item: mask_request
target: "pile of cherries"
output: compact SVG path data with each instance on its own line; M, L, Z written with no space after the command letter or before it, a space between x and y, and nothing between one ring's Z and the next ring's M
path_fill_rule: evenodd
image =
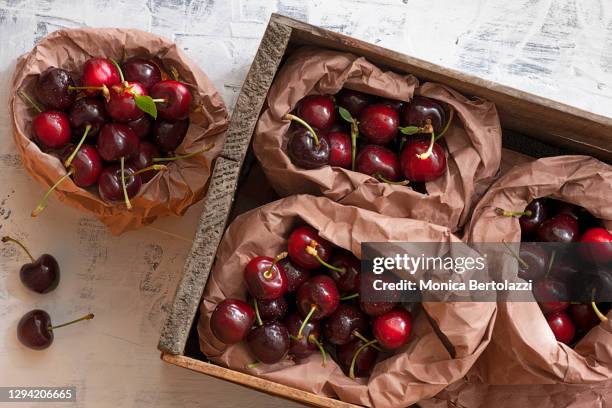
M274 258L259 256L250 260L244 271L244 279L250 295L250 300L226 299L217 305L211 316L210 327L215 337L224 344L234 344L245 340L251 353L258 360L249 367L259 363L271 364L281 361L288 355L297 360L303 359L318 351L322 354L323 364L327 362L327 353L331 353L350 378L369 376L381 353L387 353L405 345L411 332L412 320L410 312L394 301L366 302L360 295L360 261L351 252L335 247L320 236L316 230L309 226L299 226L292 231L288 240L288 251Z
M18 245L27 255L31 262L23 264L20 270L20 279L25 287L37 293L42 294L50 292L58 286L60 278L60 268L56 258L49 254L44 254L35 259L26 247L18 240L9 236L5 236L0 240L4 243L13 243ZM17 336L19 341L28 348L39 350L45 349L51 345L54 339L54 330L80 321L93 319L94 315L90 313L80 318L64 324L53 326L51 322L51 316L45 311L40 309L36 309L28 312L21 318L17 326Z
M388 183L405 185L411 182L421 183L435 180L444 174L447 168L444 148L436 141L445 134L453 118L454 112L452 108L430 98L416 95L408 104L401 101L377 98L354 90L342 89L336 96L314 95L303 98L298 104L295 113L285 115L285 119L295 121L302 125L290 128L287 149L288 154L294 164L302 168L313 169L328 165L341 167L366 174Z
M607 319L605 315L612 305L610 301L612 294L612 234L604 228L601 222L584 208L564 202L547 198L534 199L522 212L514 212L498 209L498 214L506 216L518 216L522 234L522 244L517 258L519 262L519 278L534 281L533 293L549 325L558 341L569 345L575 343L591 329ZM575 251L556 251L537 244L537 242L568 243L581 243Z
M100 197L108 202L125 201L127 208L131 208L130 199L140 191L141 186L152 178L157 170L166 169L162 163L199 154L210 147L186 156L174 156L174 151L183 141L189 125L188 117L191 107L191 94L186 85L178 80L178 74L173 70L174 79L162 79L166 76L154 61L138 58L131 59L120 65L113 60L104 58L91 58L84 63L80 77L80 86L76 85L71 73L61 68L51 67L40 74L34 90L39 103L23 92L17 91L38 113L32 121L33 139L42 150L58 156L66 168L67 173L56 182L44 196L31 215L36 217L44 208L49 194L69 176L78 187L87 188L97 185Z

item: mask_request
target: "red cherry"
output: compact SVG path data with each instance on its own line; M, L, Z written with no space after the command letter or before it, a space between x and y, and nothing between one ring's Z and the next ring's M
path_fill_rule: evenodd
M130 200L125 200L122 182L122 174L120 165L112 165L105 168L101 173L98 182L98 191L101 198L108 202L126 201L126 206ZM142 183L140 175L135 175L136 170L132 167L126 166L124 171L125 173L125 182L128 199L137 195L140 190Z
M45 111L37 115L32 122L33 131L38 142L45 147L55 149L66 146L70 142L71 134L70 120L66 114L60 111Z
M418 182L427 182L435 180L444 174L447 168L444 150L438 143L434 143L430 151L431 142L424 140L415 140L407 144L402 152L400 160L402 173L409 181Z
M139 58L135 58L129 60L122 65L122 70L127 81L141 83L145 89L149 89L156 83L162 81L162 75L160 70L154 62Z
M97 146L100 156L106 161L116 161L122 158L129 159L136 156L138 152L140 141L137 135L127 125L118 123L110 123L103 126L98 137Z
M356 171L372 176L382 181L387 181L396 182L401 177L400 170L400 165L396 154L392 151L382 146L374 145L368 145L361 150L356 159Z
M125 82L122 84L114 85L109 89L110 93L108 100L106 100L106 109L109 115L115 120L121 122L127 122L136 120L142 117L145 113L136 104L135 97L147 95L146 89L139 83L135 82Z
M446 112L440 103L430 98L419 96L415 96L410 102L410 103L404 106L401 112L401 120L403 126L415 126L421 128L425 127L430 122L436 135L441 133L442 130L446 123Z
M310 278L310 271L295 264L288 258L285 258L278 263L284 268L286 273L288 284L287 293L292 293L296 291L304 282Z
M536 230L535 235L539 242L556 242L569 243L578 241L579 235L579 226L576 218L572 215L565 213L561 213L543 221Z
M340 303L340 296L334 281L329 277L325 275L317 275L305 282L298 290L296 295L296 299L298 310L304 318L305 323L311 320L318 321L331 315L337 308ZM299 339L301 332L298 332Z
M255 319L255 313L251 307L246 303L237 299L225 299L217 305L211 316L210 325L212 331L216 338L225 344L235 344L245 339L251 328Z
M329 161L329 165L350 169L352 163L351 148L351 136L344 132L332 132L327 134L327 140L330 146Z
M549 314L546 318L547 322L551 329L557 341L569 345L572 341L575 335L575 326L565 312L554 312L556 313Z
M274 259L269 257L259 256L251 260L246 266L244 272L244 278L250 293L257 299L264 300L271 300L283 296L287 291L288 283L284 268L278 264L279 258ZM282 254L284 258L287 254Z
M302 330L301 337L296 337L304 320L298 313L294 313L286 318L284 322L290 335L290 343L289 354L290 354L299 359L303 359L309 356L317 350L317 341L320 345L320 326L318 321L308 321Z
M336 251L330 259L328 263L342 270L342 271L328 269L327 271L336 283L341 293L353 294L359 292L359 287L361 267L361 261L357 258L349 251L341 250L343 251Z
M396 137L399 124L399 120L397 112L392 108L384 104L374 104L364 108L359 117L359 130L371 143L383 145L389 143Z
M591 304L572 304L569 308L567 312L572 321L575 325L581 332L585 333L589 331L600 323L600 320L593 308Z
M153 144L145 141L141 141L139 147L138 154L134 158L129 161L127 165L139 170L155 165L153 159L161 157L159 149ZM155 176L156 172L155 170L151 170L140 173L140 175L143 184L149 181Z
M293 230L288 239L288 253L292 261L298 265L306 269L315 269L321 266L321 260L325 262L328 261L332 250L332 245L326 240L320 237L317 231L313 228L309 226L302 226Z
M103 86L109 88L116 84L120 84L121 80L120 74L116 66L109 59L101 58L91 58L83 64L82 75L82 83L83 87L100 88ZM87 95L92 96L102 92L102 89L83 89L84 93Z
M355 339L348 343L337 347L336 348L336 356L339 364L345 373L353 378L358 377L366 377L370 375L375 365L379 353L375 348L359 339Z
M72 175L73 180L76 185L83 188L89 187L97 183L103 169L103 161L96 148L90 145L82 145L81 147L73 159L70 166L74 171Z
M331 343L337 345L342 345L347 343L356 338L363 338L360 333L365 333L369 326L368 319L366 315L354 304L347 303L339 305L335 312L331 314L324 324L324 328L325 338Z
M533 291L534 296L538 302L542 311L545 315L566 310L569 306L568 297L569 297L567 287L560 281L549 279L545 279L534 284Z
M336 95L336 100L338 105L348 110L353 117L359 117L360 113L369 105L371 104L373 99L370 95L360 92L344 88Z
M391 350L396 349L403 346L407 341L410 335L412 322L411 314L405 309L398 308L375 318L372 324L374 337L382 347Z
M155 83L150 89L150 96L156 101L158 114L162 118L173 120L185 119L189 116L191 101L191 95L188 89L183 83L172 80L166 80Z
M530 202L525 209L524 214L520 216L519 221L523 235L529 235L535 232L535 231L544 220L547 219L549 210L546 198L537 198Z
M319 95L313 95L303 98L299 103L297 111L297 115L312 127L322 130L328 130L334 123L336 119L336 114L333 101L327 96Z
M152 121L148 115L144 115L136 119L131 121L125 122L136 134L141 140L146 139L150 134L153 128Z
M607 229L597 227L586 230L580 239L581 244L581 253L585 260L594 261L599 264L606 264L612 261L612 235Z

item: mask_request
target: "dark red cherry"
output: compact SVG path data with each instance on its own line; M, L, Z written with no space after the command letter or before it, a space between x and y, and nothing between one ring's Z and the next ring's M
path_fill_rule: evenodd
M129 122L141 118L145 113L136 104L136 97L148 95L146 89L140 83L134 82L125 82L121 84L114 85L109 88L109 97L105 104L106 110L113 120L120 122Z
M446 124L446 112L440 103L430 98L419 96L415 96L410 102L404 106L401 112L401 120L402 126L408 126L425 127L426 124L431 123L435 134L440 134Z
M323 95L314 95L303 98L299 103L297 113L299 117L308 123L311 127L325 131L329 129L334 123L336 119L336 114L334 104L331 98Z
M319 322L310 320L304 326L301 337L298 338L297 335L303 323L303 318L297 313L293 313L287 317L284 322L289 334L292 335L290 342L289 354L299 359L305 358L317 351L317 344L313 340L313 338L320 342L321 335Z
M151 143L145 141L141 141L139 147L138 154L132 159L128 162L128 166L134 167L137 171L154 165L153 159L161 157L161 153L157 147ZM149 181L154 177L157 172L155 170L151 170L139 174L143 184Z
M129 60L122 65L122 70L126 81L141 83L146 90L150 89L153 85L162 80L162 75L158 66L152 61L140 58L134 58Z
M103 86L109 88L116 84L120 84L121 80L120 74L116 66L109 59L101 58L91 58L84 63L82 70L82 75L81 80L83 87L99 88ZM84 93L90 96L96 95L101 92L101 89L83 89Z
M382 315L375 317L372 323L372 328L374 336L380 345L386 349L393 350L401 347L406 344L411 332L412 324L412 319L411 314L406 310L401 308L397 308Z
M273 364L282 360L288 353L290 343L289 334L286 328L282 323L276 322L270 322L255 328L247 335L247 344L254 357L259 361L266 364Z
M579 227L575 217L566 213L562 213L545 220L540 224L535 233L537 239L542 242L554 242L569 243L578 241L579 237Z
M316 133L316 139L310 130L300 126L290 130L289 137L287 144L287 152L293 164L306 169L315 169L329 164L330 154L330 147L329 140L317 130L313 129Z
M369 329L369 324L367 316L355 304L349 303L343 303L338 306L335 312L326 319L324 325L324 334L328 342L337 345L342 345L347 343L364 333Z
M126 123L136 134L141 140L148 138L153 128L152 122L148 115L143 115L137 119L126 122Z
M574 216L576 218L578 218L580 210L580 207L576 205L564 201L556 200L552 200L552 209L551 213L556 214L554 215L561 214L566 214Z
M399 180L401 176L400 169L400 164L395 153L385 147L376 145L368 145L361 150L356 159L356 169L357 171L371 176L384 181L390 181L394 182Z
M52 343L54 339L54 330L80 321L93 319L94 315L90 314L70 322L55 326L52 326L51 319L47 311L36 309L25 314L20 320L17 326L17 336L19 341L24 345L29 348L37 350L42 350L48 348Z
M534 284L533 289L533 295L538 302L542 311L545 315L566 310L569 306L568 297L569 299L569 293L567 288L563 282L550 279L545 279Z
M188 89L183 83L173 80L163 80L154 84L150 89L150 95L156 102L158 114L162 118L172 120L186 119L190 113L191 95Z
M383 283L387 284L392 283L396 280L393 274L385 273L378 275L371 273L364 273L360 275L360 284L359 293L360 307L363 312L371 316L378 316L386 313L394 309L400 299L398 291L387 291L375 294L380 297L373 298L376 291L374 290L375 281L379 280Z
M54 110L65 110L75 101L76 93L71 89L75 84L69 72L60 68L50 67L40 74L35 88L35 92L38 99L46 108Z
M288 239L288 253L292 262L306 269L317 269L321 264L317 257L326 262L328 262L332 249L331 243L321 237L315 229L309 226L300 226L293 230Z
M377 350L371 346L364 347L365 343L359 339L355 339L350 342L341 346L337 346L336 353L337 361L347 376L350 375L350 368L354 359L353 370L354 377L366 377L370 375L376 363L379 354ZM359 351L359 353L356 358L354 358L355 354Z
M90 145L82 145L81 147L74 157L70 165L73 170L72 177L73 180L76 185L83 188L89 187L97 183L102 172L103 168L103 161L96 148ZM71 152L72 148L67 151Z
M581 248L581 253L584 259L588 261L594 261L599 264L606 264L612 261L612 234L607 229L596 227L587 230L580 238Z
M329 161L329 165L350 169L352 161L351 150L351 139L350 135L344 132L331 132L326 135L326 139L328 140L330 146Z
M255 320L255 312L248 304L243 301L236 299L225 299L217 305L210 318L210 327L215 337L224 344L234 344L239 342L246 338Z
M29 257L31 262L23 264L20 270L20 279L24 286L33 291L39 293L47 293L53 290L58 286L60 278L60 268L58 262L52 255L44 254L35 259L24 245L18 240L7 236L3 236L2 243L13 242L20 246Z
M407 144L402 152L400 160L401 170L405 178L413 182L427 182L435 180L444 174L446 170L446 159L444 151L440 144L434 143L432 150L429 153L430 141L424 140L415 140Z
M103 126L98 137L97 148L100 155L105 161L117 161L122 158L129 159L136 156L138 153L140 141L137 135L127 125L118 123L110 123Z
M548 216L548 207L546 198L537 198L530 202L525 209L525 211L530 213L523 215L519 218L519 222L523 235L530 235L534 233L539 226Z
M68 117L65 113L55 110L57 111L46 111L38 114L33 120L32 125L36 140L44 147L55 149L61 148L65 146L70 142L71 136L71 132L70 121Z
M110 120L106 112L103 102L97 98L89 97L78 99L70 109L69 114L70 122L76 134L80 136L84 133L87 126L90 124L91 128L88 134L88 140L93 140L100 130L102 126Z
M342 88L336 96L337 105L342 107L348 110L353 117L359 117L364 108L373 103L373 98L369 95L364 93L352 90L346 88Z
M122 174L120 165L116 164L106 167L101 173L98 182L98 192L102 199L108 202L124 201L124 196L121 176ZM137 171L129 166L125 166L125 182L128 198L132 198L139 193L142 183L140 175L133 175Z
M383 104L374 104L366 107L361 113L359 117L359 129L361 133L371 143L383 145L389 143L396 137L399 124L399 120L397 112L388 106Z
M188 130L189 126L189 120L187 119L183 120L171 121L160 119L155 121L153 132L154 140L161 150L165 152L174 152L183 141Z
M400 114L405 104L405 102L399 100L391 99L384 99L379 102L393 109Z
M283 296L287 290L287 279L284 268L273 259L273 258L262 256L251 259L246 266L244 272L244 279L251 295L257 299L268 300L274 299Z
M329 316L336 310L340 302L340 296L334 281L329 277L325 275L316 275L304 283L297 291L296 298L298 309L303 317L311 317L307 320L320 320Z
M279 297L274 299L268 300L252 300L257 302L259 314L263 322L278 321L282 320L288 312L289 306L285 298L283 297Z
M300 285L310 278L310 271L295 264L288 258L285 258L278 262L284 268L287 278L287 293L294 293Z
M600 323L600 320L594 310L591 304L572 304L567 311L568 315L574 324L580 332L585 333L589 331Z
M557 341L569 345L572 341L575 335L575 326L565 312L556 312L549 314L546 318L547 322L551 329Z
M344 270L342 273L328 268L327 272L335 281L340 292L350 294L357 293L359 289L361 266L360 260L353 255L350 251L341 250L339 251L335 251L328 263Z
M519 256L522 261L518 263L519 269L518 276L523 279L536 281L544 277L548 269L549 259L549 255L547 251L539 245L535 243L523 242L520 247Z

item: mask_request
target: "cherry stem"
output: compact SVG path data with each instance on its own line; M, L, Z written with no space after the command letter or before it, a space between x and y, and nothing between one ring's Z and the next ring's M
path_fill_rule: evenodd
M117 62L113 58L109 58L112 63L114 64L118 71L120 76L120 80L122 84L125 82L125 78L121 68Z
M292 120L297 122L304 126L311 134L315 142L315 145L318 147L320 143L319 139L315 131L314 130L307 122L300 118L294 115L290 114L285 114L284 117L285 120Z
M141 169L133 173L132 176L140 174L145 172L152 171L163 171L167 169L167 166L160 164L155 164Z
M354 355L352 359L349 371L349 376L351 379L355 379L354 369L358 355L366 348L370 346L375 344L378 340L372 340L368 342L367 342L358 349L357 350Z
M179 156L169 157L153 158L153 162L163 162L180 160L190 158L200 154L209 151L216 145L213 143L197 151L187 154Z
M392 181L388 179L387 179L379 173L377 173L373 176L377 179L385 183L393 185L400 185L405 186L409 184L409 180L397 181Z
M304 319L299 329L296 337L299 339L303 338L302 333L308 322L314 313L317 309L317 305L312 305L310 310L306 317Z
M43 109L32 99L26 94L24 93L20 90L17 91L17 92L19 96L26 100L31 106L33 108L39 113L43 113Z
M351 124L351 168L354 172L355 171L356 165L356 159L357 141L358 135L359 137L358 123L354 118Z
M443 137L446 132L447 132L454 117L454 109L452 106L448 106L450 107L450 113L449 118L445 126L438 136L437 134L435 138L436 141L442 137Z
M549 275L553 265L556 256L556 252L557 251L553 250L548 264L547 270L545 274L545 278L547 278Z
M131 210L132 206L128 195L125 180L125 161L124 157L121 157L120 161L121 173L121 180L123 193L126 206L128 210Z
M69 85L68 90L72 91L77 90L97 90L102 91L102 93L106 100L110 99L110 94L108 89L105 84L101 86L70 86Z
M94 313L90 313L80 318L73 320L69 322L54 326L49 325L49 330L53 330L66 326L85 320L90 320L94 318Z
M259 326L263 326L263 322L261 318L258 306L258 303L256 298L253 298L254 309L256 317L257 322Z
M355 336L355 337L361 340L365 343L367 343L371 341L371 340L367 338L360 333L356 330L351 333ZM377 350L381 352L382 352L382 349L378 346L374 344L373 343L372 347Z
M319 256L317 251L315 247L318 245L313 239L310 244L305 248L306 253L314 257L320 264L333 271L337 272L341 274L345 273L345 268L337 267L330 264L325 261Z
M502 242L506 248L517 261L526 269L530 268L529 267L529 265L513 250L505 240L502 240Z
M23 244L18 240L14 238L8 236L4 236L3 238L2 236L2 242L6 243L8 242L12 242L16 244L21 247L31 260L33 263L35 260L24 244Z
M418 159L424 160L428 159L431 155L433 151L433 146L434 148L436 138L435 137L435 133L432 128L431 135L431 139L430 144L428 148L424 153L418 154L416 155Z
M166 103L167 101L167 99L163 98L157 98L155 99L150 99L155 103Z
M170 69L170 72L172 76L175 81L179 81L180 76L177 70L173 65Z
M327 355L320 341L312 334L311 333L308 337L308 341L316 345L322 355L323 363L322 362L323 367L325 367L327 363Z
M86 138L91 128L91 124L88 124L85 129L84 133L82 137L74 150L66 160L64 163L64 167L68 168L74 159L80 149Z
M353 299L359 297L359 293L354 293L340 298L340 300L348 300Z
M529 217L533 214L531 210L521 211L513 211L505 210L501 208L496 208L495 210L497 214L501 216L512 217L518 217L525 216Z
M250 368L248 369L254 368L260 364L260 362L258 361L256 361L251 363L247 365L246 364L246 368Z
M47 200L52 191L56 189L65 179L71 176L74 172L74 168L70 168L68 172L55 182L47 192L43 196L31 214L31 217L35 217L39 215L45 208L47 204Z
M600 321L604 322L608 321L608 319L599 309L595 301L592 301L591 304L594 311L597 316L600 320Z
M263 274L264 278L269 279L271 279L273 276L272 272L277 263L288 256L288 252L282 252L274 258L270 266Z

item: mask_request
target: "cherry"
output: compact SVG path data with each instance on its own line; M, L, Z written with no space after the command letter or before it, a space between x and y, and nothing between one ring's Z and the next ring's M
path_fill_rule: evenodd
M332 246L330 242L322 238L315 229L309 226L300 226L293 230L288 239L288 253L292 261L299 266L308 269L315 269L328 261L332 250Z
M215 337L224 344L234 344L243 340L249 332L255 320L255 312L248 304L243 301L236 299L225 299L216 306L210 318L210 327Z
M64 113L60 111L46 111L38 114L33 120L32 125L36 139L43 146L54 149L60 148L65 146L70 142L71 134L70 122L68 116Z
M153 130L153 136L156 143L163 152L174 152L183 141L189 127L189 119L184 120L170 121L158 119L155 122Z
M406 310L401 308L397 308L382 315L375 317L372 323L372 328L374 336L380 345L386 349L393 350L403 346L407 341L411 332L412 322L411 314Z
M341 293L356 293L359 289L361 266L361 261L357 258L349 251L342 250L335 252L328 262L330 264L341 270L327 270L336 283L338 288Z
M35 92L38 99L46 108L61 111L67 109L74 102L76 94L71 89L75 84L69 72L60 68L50 67L40 74L35 88Z
M547 322L551 329L557 341L566 344L570 344L575 335L575 326L565 312L562 311L549 314L546 318Z
M316 275L304 283L298 290L296 296L297 308L304 318L304 326L308 321L313 320L317 321L329 316L336 310L340 302L340 297L336 286L333 280L329 277L325 275ZM303 329L299 329L297 337L300 338Z
M185 119L189 115L191 100L191 95L188 89L183 83L173 80L163 80L154 84L150 89L150 95L156 103L158 113L161 118L173 120Z
M284 297L277 297L279 298L268 300L258 300L253 298L254 305L262 321L262 322L279 321L284 318L288 311L288 303Z
M352 161L351 148L351 136L344 132L339 132L331 132L326 135L326 138L329 144L329 165L350 169Z
M336 96L336 101L338 105L348 110L353 117L358 117L365 108L372 103L373 99L370 95L360 92L352 90L346 88L342 88Z
M359 117L359 130L371 143L383 145L389 143L396 137L399 124L399 118L397 112L392 108L384 104L374 104L366 107L361 113Z
M153 85L162 80L162 75L160 69L154 62L140 58L134 58L129 60L122 65L122 69L125 79L126 80L132 82L140 82L145 89L150 89Z
M597 227L589 229L581 236L580 241L582 244L580 250L581 250L581 254L586 261L594 261L599 264L605 264L612 261L612 234L604 228Z
M369 327L368 318L356 305L349 303L341 303L332 315L324 322L324 328L325 338L331 343L337 345L342 345L347 343L356 338L360 338L367 341L361 334L366 332Z
M569 296L567 288L563 282L551 279L545 279L535 283L533 287L533 292L534 296L538 302L542 311L545 315L566 310L569 306L568 297Z
M138 137L131 128L124 124L114 123L110 123L103 126L100 132L97 143L97 148L100 155L105 161L117 161L123 158L128 159L137 156L140 142Z
M293 293L303 283L310 278L310 271L295 264L288 258L284 258L278 264L284 268L287 278L287 293Z
M84 93L89 96L93 96L101 92L106 93L108 92L108 88L121 83L121 75L116 65L111 60L103 58L91 58L84 63L82 70L82 87L75 87L75 89L83 89Z
M159 158L161 154L158 148L153 144L145 141L141 141L139 147L138 154L134 158L129 161L127 165L136 169L137 170L148 168L154 166L154 158ZM140 175L142 183L146 183L152 179L156 173L153 168L151 170L141 173Z
M290 336L290 343L289 354L299 359L306 358L316 351L321 344L320 340L321 334L319 322L312 320L306 323L302 329L302 334L300 338L297 335L305 320L297 313L293 313L286 318L284 322ZM320 350L324 359L326 359L326 355L321 345Z
M147 92L143 85L137 82L128 82L126 81L121 84L113 85L109 90L109 97L106 101L106 109L109 115L115 120L121 122L129 122L141 118L146 113L137 106L136 99L140 96L146 96Z
M575 242L578 240L579 228L577 221L575 217L566 213L562 213L554 216L542 222L536 230L535 233L537 239L542 242L560 242L564 243Z
M140 176L136 173L136 169L129 166L125 167L122 173L122 166L116 164L106 167L101 173L98 182L98 191L101 198L108 202L114 202L124 200L129 210L130 208L129 199L135 196L140 190L142 183ZM126 177L121 177L123 173ZM123 162L123 158L120 160Z
M103 169L103 161L96 148L90 145L83 145L75 154L69 165L72 170L72 179L77 186L84 188L89 187L97 183ZM74 148L67 149L68 154L72 153Z
M446 117L446 112L440 103L432 99L421 96L415 96L408 104L404 106L401 112L401 120L402 126L413 126L421 128L425 128L427 124L431 125L435 134L440 134L447 122Z
M20 246L32 262L23 264L20 270L20 279L24 286L33 291L39 293L47 293L53 290L58 286L60 278L60 270L58 262L52 255L44 254L35 259L24 245L16 239L4 235L1 242L13 242Z
M423 140L415 140L408 143L402 152L400 158L401 170L406 179L413 182L427 182L435 180L444 174L447 168L445 154L443 148L435 140L432 132L432 138L430 142Z
M269 257L261 256L251 259L246 266L244 272L244 279L251 294L257 299L266 300L271 300L283 296L287 290L287 279L284 268L277 262L288 255L285 252L273 259Z
M400 167L397 156L394 152L382 146L374 145L368 145L361 150L356 159L356 169L357 171L371 176L385 182L397 182L401 176Z
M25 314L20 320L17 326L17 336L19 341L24 345L29 348L37 350L42 350L48 348L52 343L54 339L54 330L80 321L93 319L94 315L91 313L81 318L56 326L52 326L51 319L47 312L39 309L35 309Z
M90 125L89 137L94 138L99 132L103 125L109 121L103 102L96 98L89 97L79 99L71 106L69 113L69 118L72 126L75 132L80 135L83 134L87 126Z
M584 332L585 333L589 331L600 323L600 319L590 304L571 304L567 312L572 321L580 332Z
M326 137L317 133L316 129L297 128L290 130L287 146L287 152L293 164L306 169L315 169L329 164L331 152L330 142Z
M153 125L152 125L151 121L147 115L144 115L136 119L126 122L126 123L136 134L141 140L145 139L148 137L152 130Z
M289 334L286 327L282 324L278 322L269 322L250 331L247 336L247 344L251 352L257 359L257 360L266 364L273 364L278 362L284 358L287 354L290 346Z
M379 102L395 110L399 114L402 110L406 102L402 101L393 99L383 99Z
M360 275L361 284L359 290L360 307L362 311L370 316L378 316L386 313L394 309L400 299L399 293L396 291L384 291L385 298L381 300L371 301L369 299L374 292L374 281L379 280L386 284L393 283L396 279L391 273L385 273L378 275L371 273L365 273Z
M329 129L334 123L336 119L336 115L334 103L330 97L322 95L311 95L302 99L298 105L297 111L297 115L311 126L324 131Z
M365 343L360 339L355 339L348 343L337 347L336 348L336 357L339 364L342 368L344 372L354 379L356 377L366 377L370 375L376 363L379 354L377 350L372 347L372 342Z
M520 216L519 221L522 233L525 235L530 235L534 233L539 226L548 216L548 208L546 198L537 198L530 202L525 209L524 214Z
M546 250L534 243L522 243L520 249L519 256L521 260L519 263L519 269L518 276L525 280L532 280L534 281L543 278L547 271L549 264L549 256Z
M579 215L580 207L576 205L563 201L557 200L553 200L552 211L555 215L560 214L567 214L572 216L577 219Z

